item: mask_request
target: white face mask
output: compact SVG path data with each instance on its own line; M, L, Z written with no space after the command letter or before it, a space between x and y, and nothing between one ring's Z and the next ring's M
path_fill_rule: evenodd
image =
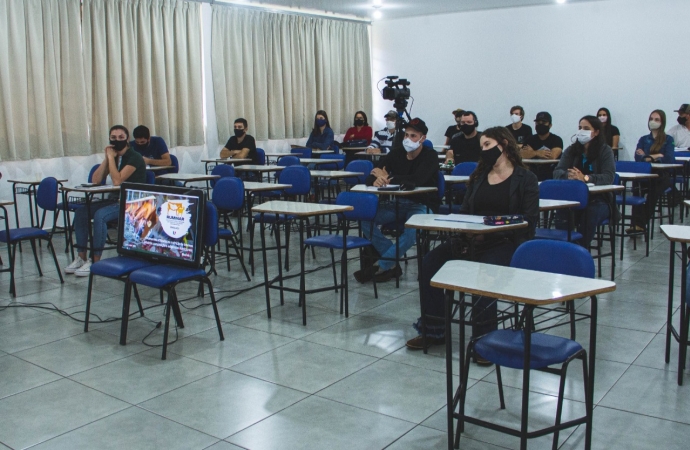
M402 143L404 148L408 153L413 152L419 148L420 147L420 143L419 142L415 142L408 138L405 138Z
M576 140L582 144L584 145L592 140L592 131L590 130L578 130L578 131L575 136Z
M606 123L608 119L608 117L606 116L599 116L598 118L602 123Z
M513 124L521 122L522 120L521 116L518 114L514 114L510 116Z
M387 129L394 129L396 126L396 122L394 121L386 121L386 125Z
M660 128L661 124L660 122L652 121L650 120L648 125L650 130L656 130Z

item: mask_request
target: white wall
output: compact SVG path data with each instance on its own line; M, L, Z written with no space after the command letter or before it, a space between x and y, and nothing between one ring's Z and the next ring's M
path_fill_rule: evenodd
M676 110L683 103L690 103L690 53L688 47L690 0L607 0L606 1L500 9L374 22L372 36L374 81L391 74L410 79L412 95L417 99L412 114L423 118L430 127L429 138L435 143L443 143L445 128L454 123L451 111L459 107L472 110L478 114L480 129L509 123L509 107L518 104L526 109L525 122L532 126L535 114L544 109L553 115L553 131L567 143L576 130L579 118L587 114L596 114L598 107L609 107L615 125L619 127L625 151L621 158L630 159L638 138L648 132L646 126L648 115L653 109L662 108L668 115L668 128L676 123ZM384 113L393 106L374 89L374 114L377 126L382 125Z

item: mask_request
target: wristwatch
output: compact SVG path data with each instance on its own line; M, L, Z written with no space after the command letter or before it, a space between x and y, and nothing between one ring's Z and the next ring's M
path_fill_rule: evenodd
M585 175L584 178L584 180L586 183L589 182L590 178L588 175Z

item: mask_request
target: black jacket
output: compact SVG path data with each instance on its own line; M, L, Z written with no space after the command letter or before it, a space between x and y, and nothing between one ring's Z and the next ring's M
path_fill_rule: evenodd
M527 228L516 230L515 234L518 246L521 243L534 237L536 227L539 217L539 190L537 177L530 170L517 166L514 170L511 181L510 188L509 210L505 214L522 214L529 224ZM460 209L460 213L467 214L475 214L475 198L478 188L485 182L487 182L488 172L481 175L472 183L468 187L464 197L463 203Z

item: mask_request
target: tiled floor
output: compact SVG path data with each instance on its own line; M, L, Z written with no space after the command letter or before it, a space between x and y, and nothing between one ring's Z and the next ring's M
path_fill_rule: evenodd
M272 319L267 319L264 291L262 286L220 301L219 308L226 340L220 342L208 299L193 298L195 286L183 287L185 329L172 331L167 362L160 359L160 344L163 332L155 327L164 315L156 292L142 288L147 317L130 321L128 346L118 346L119 322L93 323L86 334L82 324L56 312L37 307L0 309L0 448L129 449L437 449L446 448L444 348L434 346L427 355L406 350L405 341L416 334L410 324L418 317L417 269L413 263L406 267L399 289L392 282L379 285L379 299L374 299L372 286L351 281L350 318L339 315L338 293L328 292L308 297L308 325L304 328L295 295L288 293L284 307L273 293ZM616 267L618 290L600 297L593 448L600 449L687 448L690 435L690 386L677 387L677 345L673 344L671 365L664 364L664 326L666 317L668 242L657 232L647 259L641 244L635 252L627 241L625 259ZM45 275L40 279L27 248L18 258L17 304L52 304L83 319L87 280L68 276L62 286L43 246L41 254ZM522 373L505 368L503 378L508 409L500 412L493 368L471 367L468 410L504 423L518 423ZM552 376L535 372L531 385L531 419L536 425L549 423L554 415L557 380ZM92 312L104 319L119 316L123 284L97 278ZM468 425L460 445L465 449L518 448L517 439ZM250 284L235 270L229 274L220 263L220 275L212 278L218 299L262 282L261 270ZM570 372L563 419L583 412L580 366ZM584 449L583 427L560 434L561 449ZM329 269L322 269L308 275L308 286L326 286L333 281ZM9 275L0 274L0 306L9 305ZM318 252L316 261L308 257L308 268L318 268L331 260L327 252ZM530 441L530 449L550 448L550 437ZM587 325L581 322L578 334L586 345ZM59 254L61 266L68 262L64 253ZM63 241L58 236L56 246L61 252ZM2 247L0 254L6 263L6 250ZM359 262L351 261L350 274Z

